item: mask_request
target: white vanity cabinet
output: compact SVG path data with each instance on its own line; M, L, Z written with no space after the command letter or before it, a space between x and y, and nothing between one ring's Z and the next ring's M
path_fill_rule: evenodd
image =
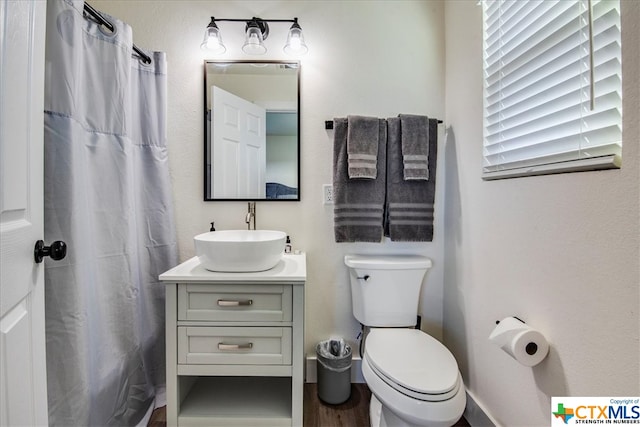
M160 278L166 285L167 426L302 426L303 378L304 286L306 278L305 255L293 255L285 254L283 260L271 270L253 273L218 273L205 270L195 257L162 274Z

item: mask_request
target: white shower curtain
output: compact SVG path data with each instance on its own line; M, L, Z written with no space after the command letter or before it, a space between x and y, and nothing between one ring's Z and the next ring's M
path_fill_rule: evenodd
M164 53L147 53L154 59L148 66L132 54L132 28L113 17L105 16L116 28L111 33L83 15L83 1L49 0L47 6L45 125L45 237L47 241L64 240L69 247L65 260L46 264L46 300L47 372L50 426L127 426L144 424L153 408L165 404L164 287L158 280L158 275L178 262L166 150L166 62Z

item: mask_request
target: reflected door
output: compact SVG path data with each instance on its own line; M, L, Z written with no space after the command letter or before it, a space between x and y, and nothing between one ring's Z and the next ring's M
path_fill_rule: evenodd
M266 168L266 110L261 107L216 86L212 86L212 139L211 143L212 161L211 181L212 194L213 198L265 198L266 192L265 172Z

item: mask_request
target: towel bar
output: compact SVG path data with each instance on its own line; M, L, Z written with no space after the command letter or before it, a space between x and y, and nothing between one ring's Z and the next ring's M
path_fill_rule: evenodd
M326 121L325 122L325 128L326 130L330 130L333 129L333 120L328 120ZM438 123L441 124L444 122L442 120L438 120Z

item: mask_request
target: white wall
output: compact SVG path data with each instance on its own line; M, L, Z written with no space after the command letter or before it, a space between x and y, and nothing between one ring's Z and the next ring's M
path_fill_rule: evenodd
M266 182L280 183L291 187L298 188L297 166L296 168L298 158L297 145L298 140L295 136L279 135L267 135L266 139L267 143L266 152L266 164L267 162L265 177Z
M482 154L482 9L473 1L447 1L445 6L446 48L446 120L451 130L445 149L446 244L444 298L444 339L456 356L469 391L499 424L510 426L550 425L550 396L640 396L639 300L639 182L640 100L638 95L640 28L640 2L622 0L624 137L622 169L485 182L481 180ZM545 333L552 345L548 358L533 369L519 365L487 340L496 320L514 314Z
M276 75L264 75L216 74L210 73L207 78L210 86L217 86L246 100L265 107L269 108L270 105L292 105L294 109L297 102L297 94L298 90L295 75L280 76ZM207 107L210 108L211 97L207 97ZM209 94L211 90L209 87Z
M209 222L215 221L217 229L243 228L247 203L202 202L203 187L203 61L205 57L199 46L211 15L221 18L243 18L257 16L265 18L299 18L310 52L301 60L301 202L259 202L257 208L257 228L281 229L291 236L294 248L307 251L308 281L306 291L306 350L312 352L316 342L334 335L354 339L359 327L352 315L347 271L342 260L346 252L407 252L425 254L435 261L423 289L423 329L441 338L443 261L443 186L439 185L436 195L436 227L434 243L392 244L335 244L333 237L333 207L322 205L322 184L332 181L332 133L324 130L324 121L349 114L356 114L386 117L403 113L424 114L440 118L444 115L444 8L441 1L191 1L93 0L92 6L118 17L132 25L135 43L139 46L167 52L169 65L168 147L181 261L194 255L192 237L208 229ZM251 59L240 50L243 41L244 24L219 23L228 51L220 59ZM288 59L281 51L289 25L273 23L267 43L269 51L262 59ZM437 180L443 179L444 169L439 168Z

